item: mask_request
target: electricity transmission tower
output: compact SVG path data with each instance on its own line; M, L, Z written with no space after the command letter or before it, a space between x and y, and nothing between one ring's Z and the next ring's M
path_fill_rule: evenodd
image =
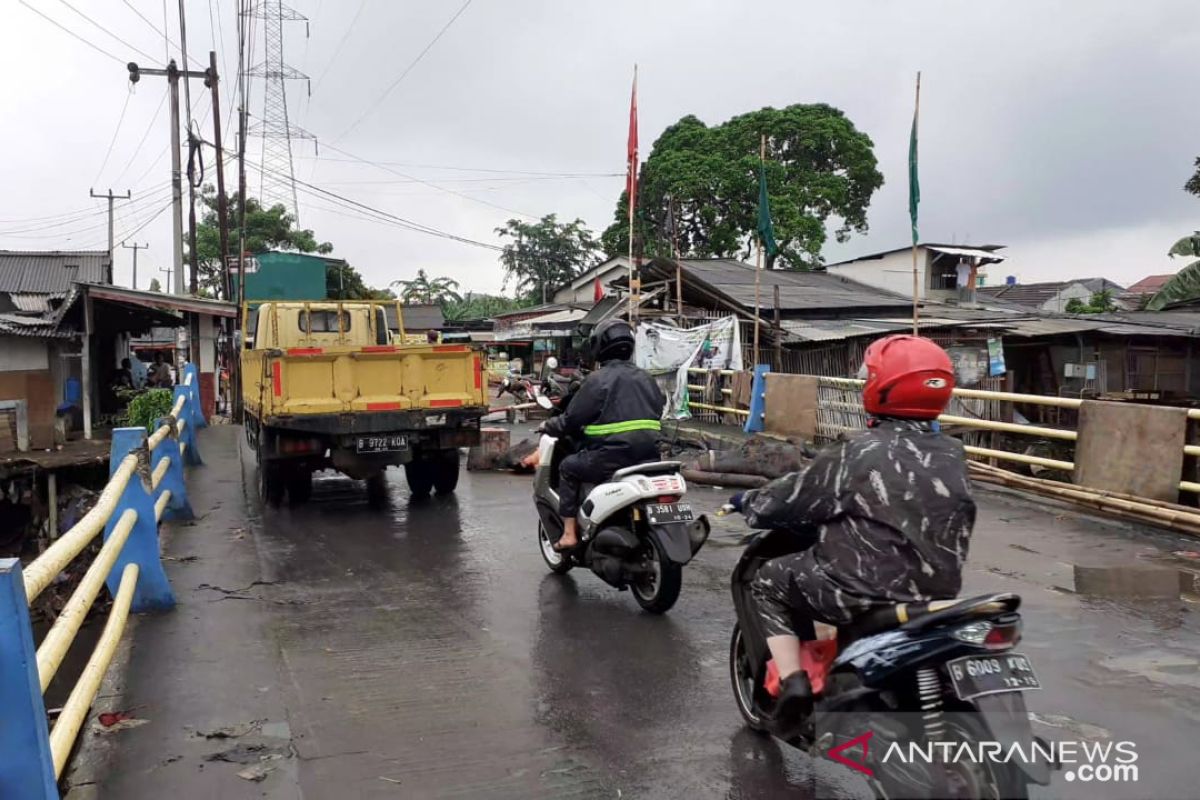
M308 76L284 63L284 44L283 23L303 21L308 36L308 19L277 0L262 0L254 5L251 14L263 20L264 38L264 62L249 69L249 76L264 78L263 114L259 123L251 127L250 133L262 138L262 170L260 196L262 204L267 207L277 204L284 205L293 216L298 219L298 201L294 176L292 142L296 139L317 139L314 135L290 123L287 100L286 80L309 80Z

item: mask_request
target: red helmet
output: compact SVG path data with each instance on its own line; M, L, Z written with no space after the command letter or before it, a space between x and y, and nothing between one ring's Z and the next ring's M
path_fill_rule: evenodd
M865 409L871 416L935 420L943 411L948 403L955 385L952 363L946 352L932 340L910 335L892 335L874 342L867 348L864 358L865 384L862 397Z

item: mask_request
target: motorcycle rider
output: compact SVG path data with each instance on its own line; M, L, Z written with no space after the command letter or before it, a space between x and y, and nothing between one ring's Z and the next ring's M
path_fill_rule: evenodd
M951 361L945 351L929 339L896 334L874 342L865 352L863 402L870 419L867 430L821 450L807 468L731 499L754 529L787 529L813 541L806 550L766 562L751 587L762 617L769 649L780 674L782 689L772 720L774 732L783 736L810 711L813 700L807 673L801 669L800 640L815 639L813 620L841 626L877 606L955 598L961 587L961 573L976 515L963 447L958 440L939 434L933 421L943 412L955 385Z
M635 339L630 325L622 320L610 320L599 325L590 333L585 355L600 367L588 376L571 398L565 412L548 420L542 427L543 433L560 438L564 436L582 437L583 444L579 451L565 458L560 467L559 502L564 531L554 549L564 552L578 545L577 520L583 484L604 482L618 469L658 459L657 435L660 430L665 397L652 377L632 363Z

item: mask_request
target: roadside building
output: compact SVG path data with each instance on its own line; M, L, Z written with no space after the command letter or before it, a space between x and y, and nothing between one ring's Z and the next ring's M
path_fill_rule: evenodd
M919 300L967 303L975 302L974 291L988 283L987 266L1006 260L998 253L1005 245L987 244L977 246L951 244L921 243L916 246L917 289ZM910 297L913 293L913 247L901 247L827 265L827 271L863 284Z

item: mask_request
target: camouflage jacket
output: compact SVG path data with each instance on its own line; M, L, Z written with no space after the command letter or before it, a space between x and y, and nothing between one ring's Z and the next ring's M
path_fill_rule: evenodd
M747 520L753 528L794 530L799 534L815 535L815 543L801 555L796 581L815 606L825 611L833 623L842 622L880 602L916 602L955 597L961 588L961 575L976 514L962 443L933 431L927 422L882 420L872 428L823 449L804 470L781 477L758 490L748 492L743 502Z

